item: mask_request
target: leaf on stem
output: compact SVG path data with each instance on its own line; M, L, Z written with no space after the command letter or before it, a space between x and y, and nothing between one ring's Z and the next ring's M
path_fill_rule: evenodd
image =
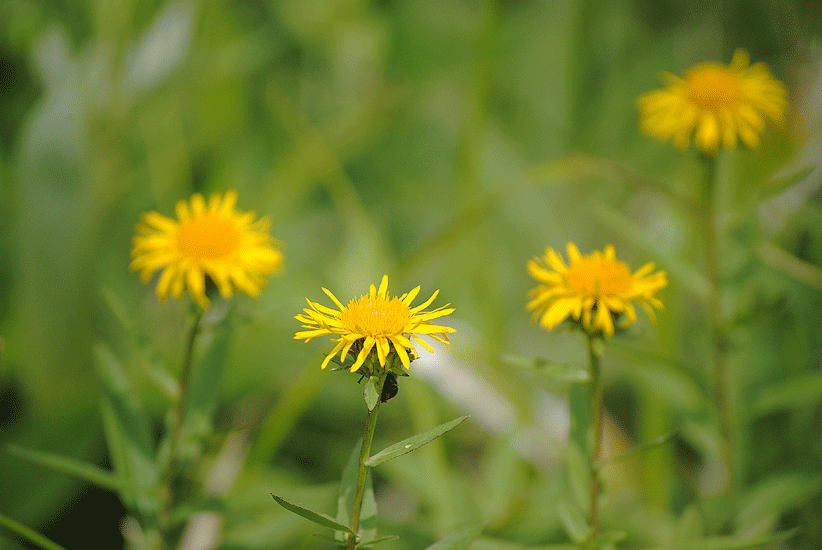
M302 505L291 500L280 497L271 493L271 495L277 503L287 510L293 513L324 527L339 531L344 531L350 534L354 534L350 527L338 522L326 514L320 512L316 512L306 508Z
M55 543L49 539L24 525L4 515L0 514L0 524L21 537L33 543L46 550L66 550L65 548Z
M365 463L366 466L373 467L389 460L408 453L432 441L454 428L468 418L468 416L462 416L458 418L434 427L426 431L396 443L384 449L378 453L370 457Z
M3 448L6 453L31 462L60 473L75 477L95 486L115 492L121 490L121 484L116 475L93 464L62 455L30 449L7 443Z
M674 431L654 439L654 440L637 445L626 451L615 456L607 458L597 462L593 467L598 470L605 466L610 465L625 460L663 445L670 441L678 433L678 429Z
M357 544L356 547L359 548L364 548L383 542L390 540L396 540L400 538L399 536L395 535L387 535L372 540L368 540Z
M558 516L569 538L578 543L581 543L588 539L591 533L591 528L580 509L572 503L566 502L562 502L558 504L557 510Z
M336 518L337 522L350 525L356 492L360 451L363 438L359 438L353 448L343 472L340 488ZM360 522L359 533L361 540L368 540L375 539L377 535L376 523L377 517L377 510L370 469L366 474L366 482L360 516ZM334 538L339 542L346 542L345 536L341 531L337 531Z
M465 550L481 533L486 525L479 523L452 532L424 550Z
M375 376L371 376L365 381L364 394L364 398L369 411L373 411L380 397L380 393L378 390L377 386L379 382L379 377Z

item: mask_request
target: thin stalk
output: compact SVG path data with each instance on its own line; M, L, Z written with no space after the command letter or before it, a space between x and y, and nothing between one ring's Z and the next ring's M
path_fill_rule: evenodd
M720 192L717 175L717 163L715 157L707 157L707 172L704 197L705 204L704 233L706 253L706 268L710 286L708 298L708 312L712 336L713 369L712 376L718 417L723 438L722 447L723 459L727 473L728 488L734 485L735 470L732 442L732 433L729 399L727 355L728 347L728 334L722 307L722 283L720 266L721 258L720 244L719 211Z
M351 522L351 529L355 534L358 533L361 513L367 477L367 471L368 467L364 464L370 455L372 442L375 430L380 402L378 398L373 409L368 412L362 443L359 461L357 483ZM386 376L384 371L379 377L376 387L378 395L381 395ZM349 535L347 546L347 550L355 550L358 537Z
M182 428L187 405L193 360L194 350L196 338L200 331L204 310L198 308L190 331L188 336L179 385L179 397L176 404L172 420L169 442L168 464L165 476L166 513L174 506L174 485L177 474L178 462L177 455L182 437Z
M590 518L591 526L591 539L596 538L599 533L599 518L598 503L600 482L599 477L599 468L596 466L600 460L603 427L602 418L602 406L603 390L602 386L600 362L601 357L597 350L594 342L595 338L589 334L588 341L590 365L591 389L590 393L591 417L594 435L591 456Z

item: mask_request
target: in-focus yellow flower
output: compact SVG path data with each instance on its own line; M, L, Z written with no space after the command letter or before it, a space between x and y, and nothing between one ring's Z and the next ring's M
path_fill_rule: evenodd
M637 105L640 115L640 125L643 131L664 141L671 139L680 151L688 148L692 134L696 146L709 155L715 155L720 145L728 149L735 149L739 137L749 148L759 147L759 136L764 130L766 116L777 122L781 122L786 108L786 89L782 82L774 78L764 63L751 64L747 52L737 49L729 66L713 62L701 63L689 69L682 78L666 72L662 77L666 87L645 93L638 98Z
M527 267L529 274L542 284L532 290L527 308L540 318L540 325L550 330L569 317L581 324L584 330L610 336L614 334L614 323L618 321L621 329L638 320L632 301L637 301L647 312L650 318L655 321L653 307L662 308L663 304L655 297L656 292L667 285L666 273L662 271L653 272L655 265L651 261L632 274L628 265L616 259L614 247L608 244L602 252L596 251L583 257L574 243L567 243L567 249L570 265L566 265L562 257L551 248L547 248L544 257L537 257L528 262Z
M131 270L140 271L141 280L147 281L155 271L162 269L156 289L159 299L165 299L169 293L178 299L186 286L192 297L201 307L206 308L210 302L206 295L206 275L212 280L223 297L231 297L234 286L252 296L258 296L265 283L265 276L280 271L283 263L283 255L269 234L270 222L267 216L255 221L256 213L236 211L237 192L231 189L222 197L217 193L212 194L207 204L202 194L194 193L189 202L179 201L176 206L177 221L152 211L143 214L133 239Z
M336 346L326 357L321 366L323 370L338 351L343 362L351 349L355 350L356 360L350 369L353 373L360 368L374 348L381 366L385 367L387 358L393 349L406 369L410 367L409 349L416 355L415 347L408 335L429 351L433 351L430 345L417 336L425 334L443 343L448 343L448 334L456 329L432 324L432 320L452 313L455 308L449 308L447 304L429 312L421 311L432 303L438 294L438 290L425 302L415 307L410 306L420 290L419 286L399 297L388 295L388 278L385 274L378 289L371 285L369 293L353 299L345 307L328 289L322 289L340 310L336 311L307 299L310 308L303 309L304 313L296 316L306 330L297 332L294 338L307 340L324 335L338 336Z

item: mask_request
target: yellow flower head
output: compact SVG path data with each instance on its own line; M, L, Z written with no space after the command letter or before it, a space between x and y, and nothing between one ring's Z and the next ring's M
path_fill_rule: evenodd
M655 297L656 292L667 285L666 273L661 271L653 272L655 265L650 262L632 274L628 265L616 259L614 247L608 244L602 252L596 251L583 257L574 243L567 243L567 249L570 265L566 265L562 257L551 248L547 248L544 257L531 259L527 265L528 273L542 284L532 290L527 308L534 311L542 326L548 329L553 328L570 316L588 332L600 332L608 337L614 335L614 322L621 318L620 327L624 328L637 320L632 301L636 300L647 312L651 320L655 319L652 307L662 308L663 304Z
M217 193L212 194L207 204L202 194L194 193L189 202L179 201L176 206L177 221L153 211L142 214L133 239L131 270L140 271L141 280L147 281L155 271L162 269L156 290L159 299L165 299L169 293L178 299L186 286L195 301L205 309L210 303L206 295L206 275L214 282L223 297L231 297L234 286L252 296L258 296L265 283L265 276L280 271L283 263L283 255L268 233L270 221L265 217L255 221L256 213L236 211L237 192L231 189L222 197Z
M638 98L637 105L640 115L640 125L643 131L664 141L672 138L676 147L683 151L688 148L692 134L696 146L709 155L715 155L720 145L728 149L735 149L739 137L751 149L759 146L759 135L764 131L766 115L776 122L781 122L786 108L786 90L784 84L774 78L764 63L750 64L749 55L743 50L737 49L729 66L713 62L701 63L689 69L682 78L669 73L662 73L666 88L649 91Z
M422 311L434 301L439 291L435 292L427 301L415 307L410 306L420 290L419 286L399 297L388 295L388 278L385 274L378 289L371 285L369 293L353 299L345 307L328 289L322 289L339 309L339 312L307 299L310 309L304 308L304 313L296 316L306 330L297 332L294 338L307 340L324 335L335 335L337 344L324 360L321 366L324 370L330 360L339 352L343 362L353 347L357 357L350 369L353 373L360 368L375 347L380 365L385 368L387 358L393 349L406 369L410 367L410 360L406 347L416 355L415 347L408 335L429 351L433 351L430 346L416 335L424 334L444 343L448 343L448 334L456 331L452 328L435 325L430 320L450 314L455 310L446 305L429 312Z

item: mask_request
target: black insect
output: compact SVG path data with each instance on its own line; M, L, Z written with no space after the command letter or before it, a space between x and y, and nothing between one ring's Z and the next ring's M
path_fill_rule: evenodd
M397 379L396 375L392 372L388 372L385 380L380 398L380 402L384 403L396 396L398 392L398 386Z

